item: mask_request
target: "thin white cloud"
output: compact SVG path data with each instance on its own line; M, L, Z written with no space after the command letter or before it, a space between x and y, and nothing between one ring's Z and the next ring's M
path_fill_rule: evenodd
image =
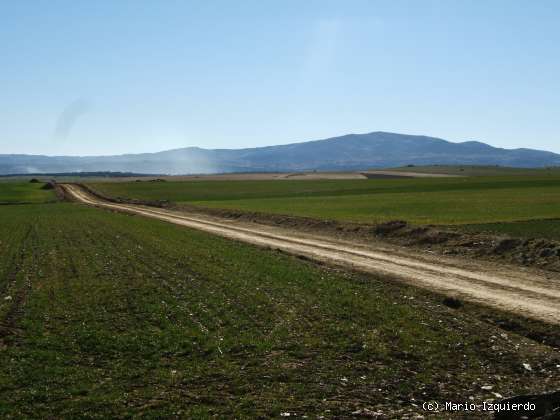
M336 60L337 52L339 47L342 30L342 21L338 19L321 19L315 23L311 32L306 56L304 64L304 72L307 76L311 76L322 73L334 66Z
M89 112L92 106L89 100L83 98L79 98L69 104L62 112L57 119L54 131L54 135L56 139L65 139L69 137L73 128L76 124L80 117Z

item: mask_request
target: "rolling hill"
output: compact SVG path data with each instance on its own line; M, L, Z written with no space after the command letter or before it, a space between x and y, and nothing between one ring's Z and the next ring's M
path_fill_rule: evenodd
M475 141L456 143L433 137L409 135L383 132L373 132L366 134L352 134L326 139L275 146L241 149L206 149L191 147L153 153L82 157L69 156L19 155L0 155L0 174L12 174L66 172L113 171L144 173L179 174L237 172L332 170L357 170L414 165L453 164L472 165L495 165L515 167L535 167L560 166L560 155L551 152L528 149L505 149L493 147L487 144Z

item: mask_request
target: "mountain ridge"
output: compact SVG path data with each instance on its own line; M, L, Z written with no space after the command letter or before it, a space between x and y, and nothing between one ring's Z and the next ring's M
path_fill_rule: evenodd
M535 167L560 166L560 155L552 152L526 148L508 149L495 147L479 141L452 142L440 138L421 135L411 135L377 131L363 134L348 134L331 138L279 145L237 149L206 149L194 146L148 153L95 156L61 156L10 154L0 154L0 174L30 173L113 171L142 173L183 174L238 172L336 170L360 170L411 165L460 165L493 165L519 167Z

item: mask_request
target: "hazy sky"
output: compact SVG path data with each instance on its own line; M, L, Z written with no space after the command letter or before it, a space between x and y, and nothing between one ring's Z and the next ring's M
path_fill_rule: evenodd
M502 147L532 147L560 152L560 1L450 1L325 1L265 1L112 1L0 0L0 153L82 154L86 155L157 151L179 147L234 148L287 143L328 137L354 132L386 131L437 136L454 141L478 140Z

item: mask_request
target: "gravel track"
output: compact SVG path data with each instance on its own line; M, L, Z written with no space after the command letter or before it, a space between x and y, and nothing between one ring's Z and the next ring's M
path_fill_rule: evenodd
M446 295L453 296L552 324L560 325L560 279L552 273L484 262L422 253L384 243L363 244L329 238L322 236L304 234L286 229L232 221L197 214L193 215L139 205L112 203L94 196L76 185L63 183L64 190L77 201L94 206L153 218L264 247L273 248L292 254L327 263L385 276Z

